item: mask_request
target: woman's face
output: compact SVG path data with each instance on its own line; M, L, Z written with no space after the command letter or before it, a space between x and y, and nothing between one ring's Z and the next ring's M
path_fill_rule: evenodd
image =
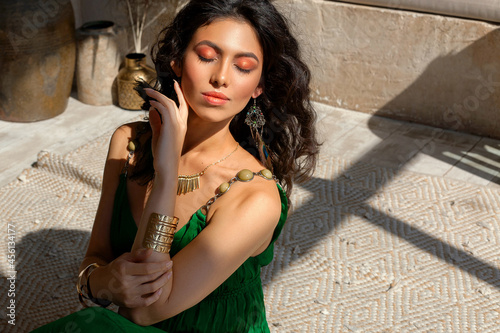
M186 101L197 116L207 121L216 122L231 119L246 106L251 97L256 98L262 93L260 82L262 73L263 59L262 47L252 26L245 22L232 19L226 19L215 21L197 30L187 48L181 66L172 65L177 76L181 76L181 84Z

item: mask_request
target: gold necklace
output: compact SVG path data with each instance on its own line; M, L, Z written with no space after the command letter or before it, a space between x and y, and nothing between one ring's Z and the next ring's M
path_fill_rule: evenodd
M239 142L236 147L233 151L223 158L211 164L204 168L201 172L191 175L178 175L178 182L177 195L185 194L193 191L200 188L200 177L204 175L205 171L210 167L222 162L233 154L239 148Z

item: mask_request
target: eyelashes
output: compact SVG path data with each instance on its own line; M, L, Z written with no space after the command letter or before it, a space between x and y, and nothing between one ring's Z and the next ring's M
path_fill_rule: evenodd
M206 58L198 54L198 57L201 62L206 63L211 63L217 60L217 58ZM234 65L236 69L242 73L247 74L251 73L252 70L250 69L244 69L236 65Z
M244 69L235 65L236 68L241 72L245 74L248 74L252 71L249 69Z
M215 61L217 59L215 58L206 58L200 55L198 55L199 60L202 62L210 63Z

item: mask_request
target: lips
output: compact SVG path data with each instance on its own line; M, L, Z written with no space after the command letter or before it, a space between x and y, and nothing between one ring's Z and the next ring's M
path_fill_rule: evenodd
M222 105L228 102L229 98L225 95L223 93L217 92L205 92L207 93L202 93L202 94L204 98L209 104L216 105Z

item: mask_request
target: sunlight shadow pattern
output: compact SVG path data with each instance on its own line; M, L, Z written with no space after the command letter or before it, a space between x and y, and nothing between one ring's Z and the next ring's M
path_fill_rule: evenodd
M444 332L473 331L493 331L500 321L499 306L494 300L500 296L500 220L496 213L500 210L500 189L477 186L463 182L399 171L360 162L351 163L331 157L323 156L314 179L298 189L293 198L297 205L276 245L275 261L264 271L265 293L268 306L268 318L277 332L302 331L306 332L381 331L387 330L424 332L433 327Z

